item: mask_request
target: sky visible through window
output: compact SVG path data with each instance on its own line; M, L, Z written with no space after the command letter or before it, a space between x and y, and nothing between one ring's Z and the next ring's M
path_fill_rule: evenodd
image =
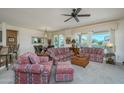
M95 34L93 35L93 39L95 39L99 41L104 41L106 37L109 37L111 35L108 33L103 33L101 34Z

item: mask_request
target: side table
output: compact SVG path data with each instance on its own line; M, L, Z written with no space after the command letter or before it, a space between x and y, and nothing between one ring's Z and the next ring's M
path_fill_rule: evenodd
M116 64L116 55L113 53L107 53L106 55L105 53L106 63L112 64Z

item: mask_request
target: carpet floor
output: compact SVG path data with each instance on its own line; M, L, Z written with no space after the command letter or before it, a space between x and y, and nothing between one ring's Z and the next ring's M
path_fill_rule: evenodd
M52 84L124 84L124 65L122 64L118 64L114 65L103 63L90 62L87 66L86 68L81 67L76 65L72 65L74 69L74 80L70 82L56 82L55 79L55 67L54 65L52 71L51 75L51 78L49 83ZM10 64L9 69L7 72L6 68L0 68L0 84L14 84L14 73L12 69L12 67Z

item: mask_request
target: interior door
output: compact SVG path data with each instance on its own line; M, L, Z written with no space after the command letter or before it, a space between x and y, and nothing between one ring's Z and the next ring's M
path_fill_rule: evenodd
M6 40L7 40L6 44L9 48L9 52L12 52L13 51L16 46L17 48L17 32L19 31L13 30L7 30L7 36Z

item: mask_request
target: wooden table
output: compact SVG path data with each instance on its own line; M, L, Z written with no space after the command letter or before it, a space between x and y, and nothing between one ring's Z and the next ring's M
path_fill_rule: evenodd
M107 53L106 55L105 53L106 63L115 65L116 63L116 57L115 53Z
M73 56L71 59L71 63L76 65L83 66L85 68L89 63L89 58L84 56Z

